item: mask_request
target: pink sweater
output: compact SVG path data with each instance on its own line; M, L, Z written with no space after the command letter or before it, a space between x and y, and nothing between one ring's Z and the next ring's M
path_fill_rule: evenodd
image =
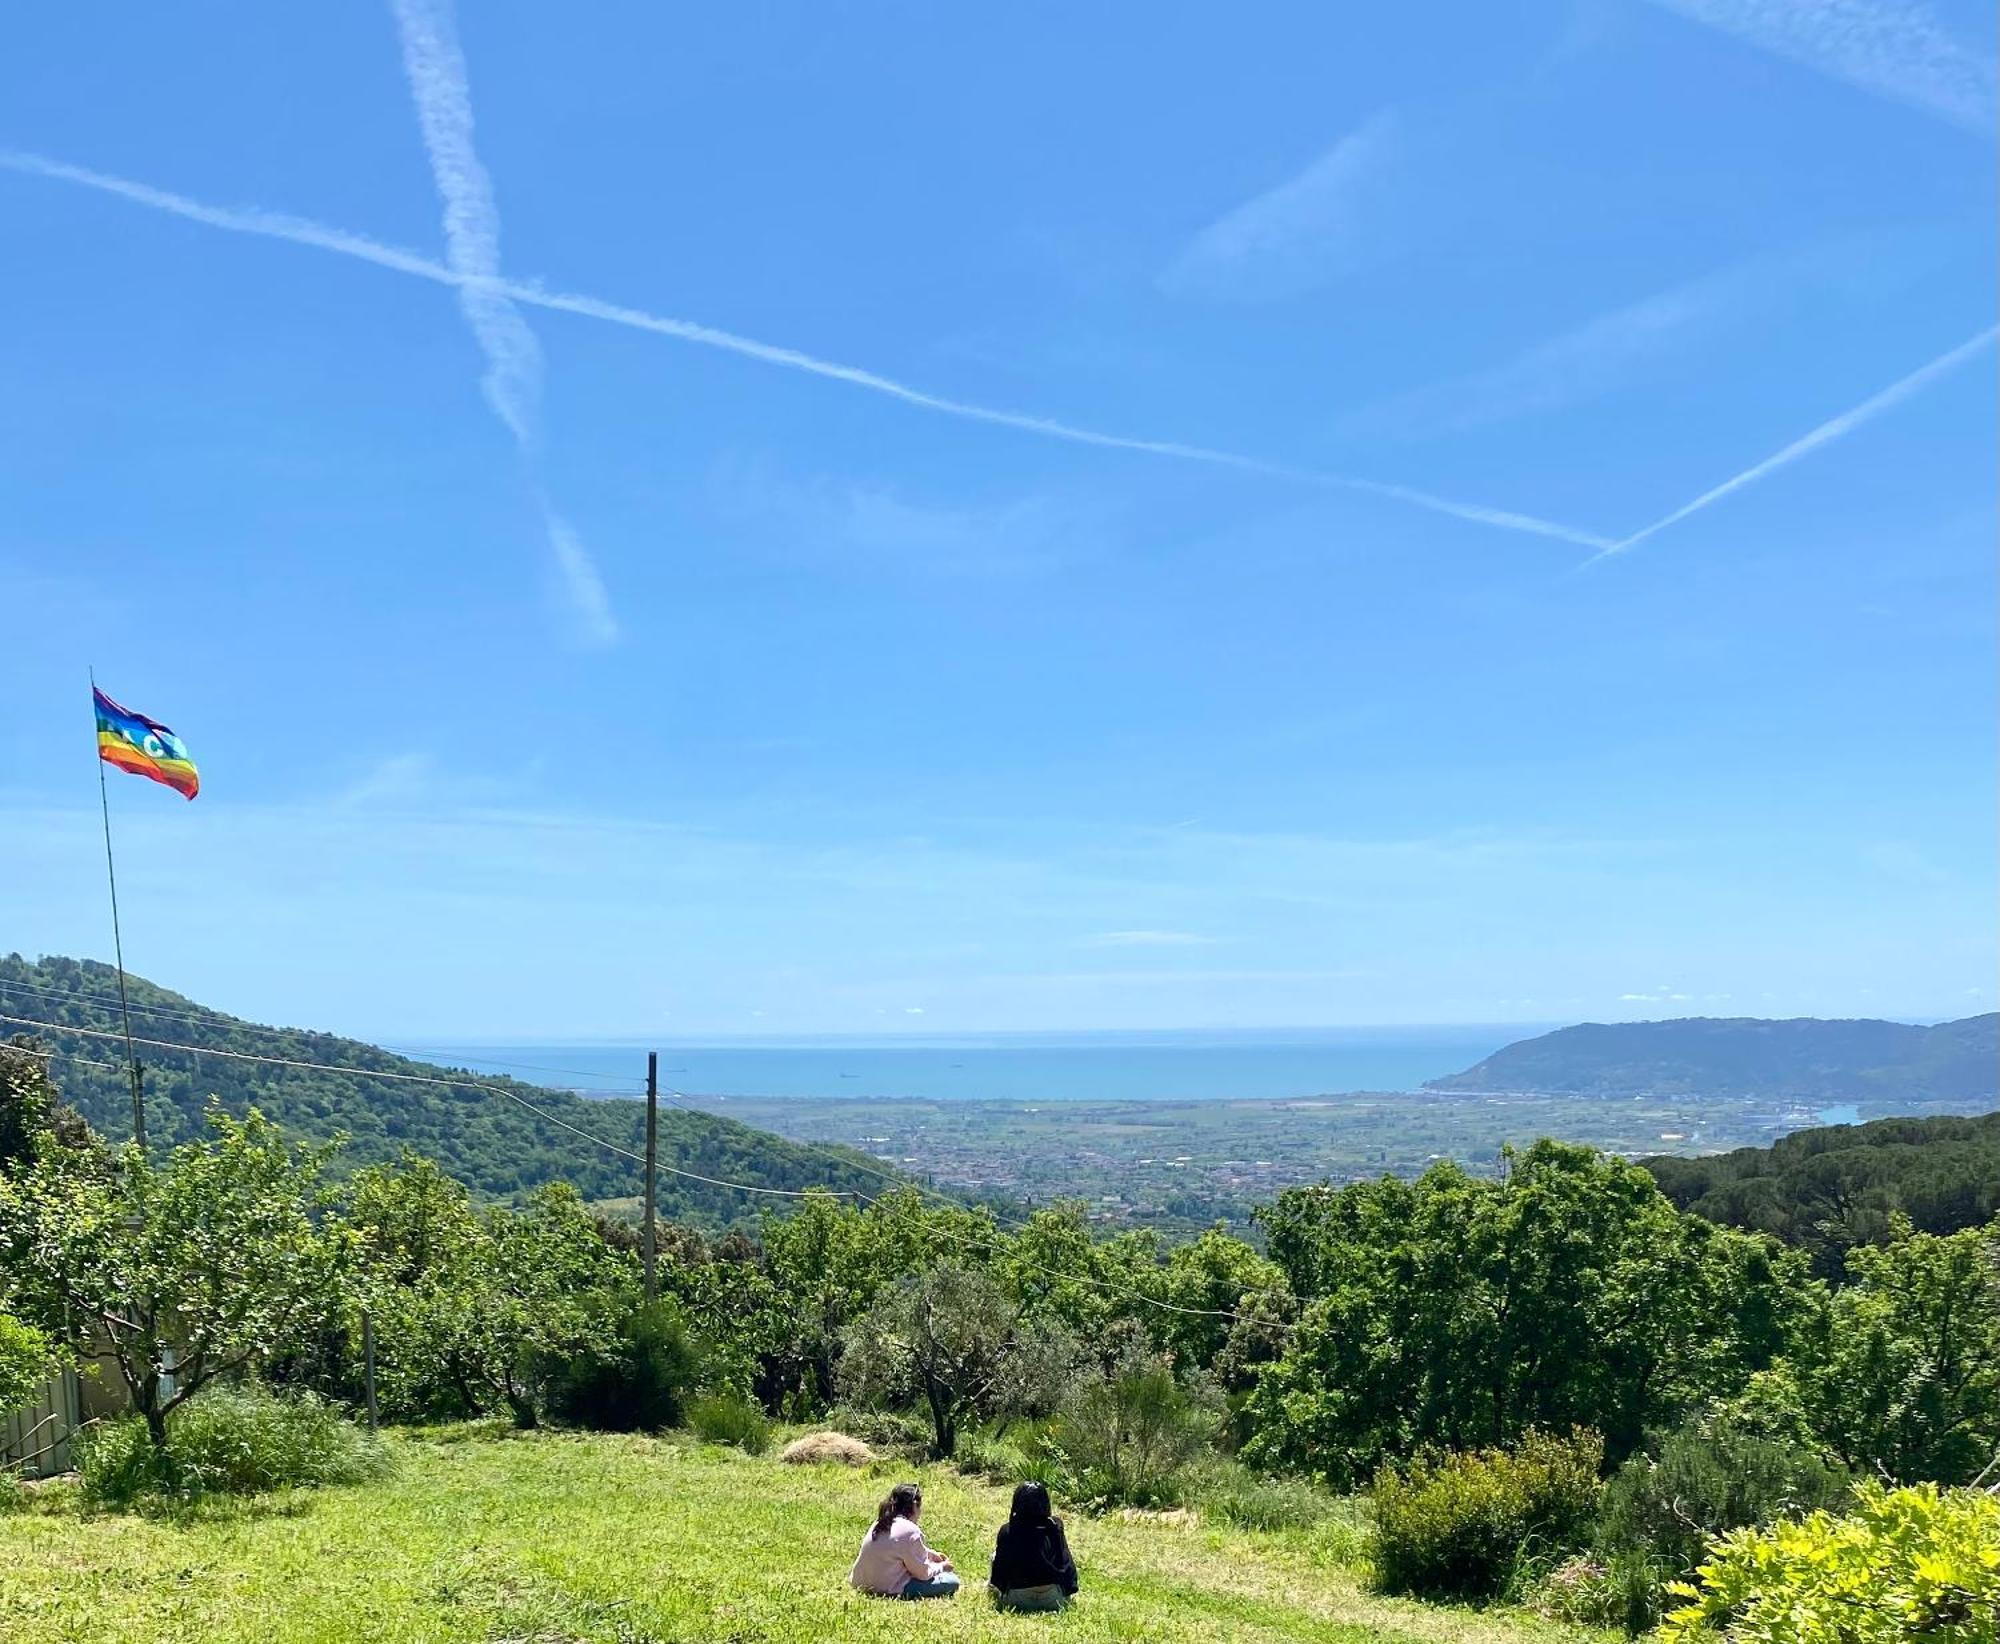
M851 1585L862 1591L880 1596L897 1596L912 1579L934 1579L944 1570L944 1563L928 1546L916 1522L898 1516L886 1533L865 1536L850 1576Z

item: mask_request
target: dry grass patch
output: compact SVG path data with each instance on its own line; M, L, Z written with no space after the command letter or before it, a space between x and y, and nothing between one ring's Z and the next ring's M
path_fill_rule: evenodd
M786 1445L779 1456L782 1462L793 1465L837 1464L852 1467L868 1466L877 1459L873 1450L860 1440L838 1432L824 1431L806 1435Z

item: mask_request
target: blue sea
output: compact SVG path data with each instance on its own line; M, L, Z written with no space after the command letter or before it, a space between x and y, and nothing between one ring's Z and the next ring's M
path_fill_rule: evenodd
M1172 1033L1014 1035L876 1042L830 1040L659 1045L661 1090L696 1096L1115 1102L1150 1100L1281 1099L1353 1091L1409 1092L1430 1079L1460 1071L1514 1040L1548 1030L1540 1025L1431 1027L1361 1027L1262 1034ZM647 1046L640 1043L507 1044L400 1043L391 1048L426 1060L606 1096L642 1093Z

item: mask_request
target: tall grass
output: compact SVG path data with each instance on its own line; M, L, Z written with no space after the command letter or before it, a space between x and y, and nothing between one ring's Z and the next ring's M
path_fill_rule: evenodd
M147 1497L189 1499L211 1494L252 1494L288 1487L356 1483L380 1476L389 1469L387 1454L373 1436L344 1418L333 1406L309 1393L282 1397L256 1387L210 1389L177 1409L169 1419L167 1449L155 1450L140 1417L129 1417L100 1426L80 1440L79 1468L84 1499L100 1506L125 1506Z

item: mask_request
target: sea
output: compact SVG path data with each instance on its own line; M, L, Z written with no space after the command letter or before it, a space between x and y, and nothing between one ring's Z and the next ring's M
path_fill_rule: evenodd
M1466 1068L1512 1041L1549 1030L1545 1025L1340 1027L1267 1033L1165 1033L1021 1034L873 1041L835 1039L658 1044L662 1092L711 1097L1051 1102L1108 1102L1299 1098L1353 1091L1404 1092ZM642 1042L535 1043L406 1042L387 1047L429 1061L605 1097L643 1093L647 1048Z

